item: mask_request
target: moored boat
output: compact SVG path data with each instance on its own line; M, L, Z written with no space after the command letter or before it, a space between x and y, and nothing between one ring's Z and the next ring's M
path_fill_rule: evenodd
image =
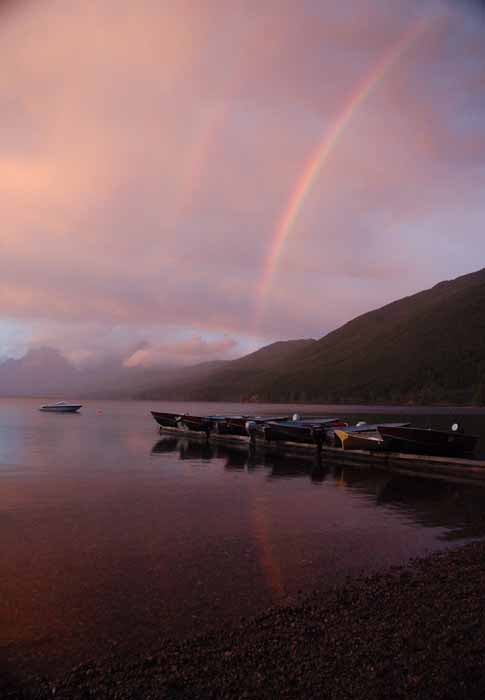
M384 443L382 438L377 431L360 431L355 433L347 432L347 429L336 429L335 434L344 450L364 450L373 451L382 449Z
M210 430L211 424L210 417L204 416L194 416L186 414L181 416L178 422L177 421L177 426L182 430L188 431L203 432L207 434Z
M221 416L219 417L215 417L212 422L212 428L213 432L220 435L239 436L246 436L245 426L250 417L246 416Z
M297 442L311 444L321 444L326 441L326 431L331 428L340 427L344 427L348 424L341 420L336 418L327 418L323 418L283 421L269 421L264 423L257 431L263 434L266 441L282 441Z
M222 434L226 434L242 436L246 436L251 432L252 435L258 428L271 421L282 421L289 420L289 416L241 416L233 417L229 416L223 421L218 421L215 426L216 431Z
M350 436L370 438L375 438L382 442L382 438L378 432L378 427L405 427L411 425L408 423L398 423L372 424L362 421L354 425L348 425L343 431L347 436L347 441L345 449L367 449L363 446L359 447L350 447L353 441L350 440ZM329 431L328 435L329 441L334 447L343 447L343 443L337 429Z
M39 407L40 411L48 412L61 413L76 413L83 406L80 404L71 404L63 401L52 404L45 404Z
M178 427L182 430L198 432L201 432L209 435L215 428L216 423L226 420L226 416L220 415L200 416L196 416L188 414L183 414L178 421Z
M427 428L379 426L378 430L384 441L384 449L393 452L402 452L406 453L447 456L455 456L472 455L478 442L478 436L466 434L460 431L456 423L451 431L444 431Z
M162 427L167 427L178 428L178 422L181 418L182 414L178 413L171 413L163 412L151 411L151 414L156 422Z

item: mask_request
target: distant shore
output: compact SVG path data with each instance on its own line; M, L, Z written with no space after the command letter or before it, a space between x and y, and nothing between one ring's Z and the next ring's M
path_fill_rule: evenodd
M21 688L12 681L5 681L3 697L13 700L46 700L53 697L60 700L156 698L201 700L207 698L324 698L341 699L420 698L428 700L483 698L485 693L485 543L479 542L412 562L408 567L393 569L388 573L350 580L345 585L319 592L284 607L272 609L235 627L179 643L171 643L147 656L140 657L135 652L131 658L97 660L77 667L63 678L26 681Z
M384 413L391 412L407 413L406 412L428 413L452 411L458 413L462 412L479 413L485 412L485 403L457 403L439 402L433 403L405 402L401 403L389 402L366 403L362 402L340 402L336 403L317 401L304 401L292 400L271 401L263 400L253 401L214 399L209 400L184 398L177 399L169 398L138 396L101 396L69 392L62 394L58 393L52 394L48 393L28 395L6 395L0 396L0 400L12 401L16 400L44 402L65 399L76 401L81 400L87 402L113 402L153 404L164 404L219 405L228 405L241 406L254 407L251 413L257 413L261 406L276 407L282 409L290 407L301 408L305 407L311 410L316 408L331 409L341 412L352 410L376 413L380 411Z

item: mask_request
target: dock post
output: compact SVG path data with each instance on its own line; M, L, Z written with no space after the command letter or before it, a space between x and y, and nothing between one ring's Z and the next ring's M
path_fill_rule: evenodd
M312 428L311 430L312 436L317 448L317 454L321 454L322 450L323 438L322 430L318 428Z
M256 443L256 439L257 425L255 421L248 420L245 424L245 428L247 433L249 437L249 441L250 447L255 447Z

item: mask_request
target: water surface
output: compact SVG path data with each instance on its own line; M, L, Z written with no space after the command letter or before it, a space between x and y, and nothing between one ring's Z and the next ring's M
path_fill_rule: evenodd
M237 413L243 408L235 405L194 405L135 402L86 402L79 416L40 413L34 400L0 400L0 661L16 671L33 670L49 674L113 650L149 648L167 638L182 637L213 628L264 610L268 606L339 582L349 575L381 570L433 551L485 535L484 507L485 489L478 485L398 475L370 467L329 466L315 458L289 458L223 446L213 446L159 434L149 409ZM443 410L434 415L418 410L412 419L418 424L446 425L458 417L468 432L480 429L485 417L479 410L463 415ZM346 416L377 419L374 408L367 415L350 408ZM298 407L299 412L333 413L344 408L320 409ZM254 411L283 412L295 407L257 407Z

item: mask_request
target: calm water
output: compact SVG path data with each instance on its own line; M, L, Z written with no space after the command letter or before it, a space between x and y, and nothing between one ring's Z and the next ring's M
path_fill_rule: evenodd
M0 400L0 659L2 667L21 672L26 669L52 674L108 651L149 647L166 638L179 637L216 627L263 610L269 605L342 581L346 576L383 569L416 556L485 535L485 486L401 476L371 468L331 467L311 459L250 455L247 449L208 446L183 439L160 436L149 409L237 413L242 408L234 405L205 405L87 401L80 415L55 415L38 412L38 400ZM467 432L484 432L485 412L471 411L461 417L444 408L433 417L417 410L412 418L416 424L446 426L458 416ZM379 417L353 409L345 414L360 419ZM274 413L275 408L258 406L255 411ZM307 412L329 414L312 406Z

